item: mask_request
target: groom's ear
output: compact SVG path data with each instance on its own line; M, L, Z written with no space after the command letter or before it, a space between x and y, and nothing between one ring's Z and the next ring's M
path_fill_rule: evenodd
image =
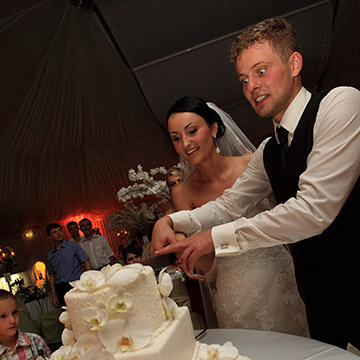
M289 61L289 62L292 74L295 77L299 76L302 68L303 63L303 59L301 54L299 52L295 52L290 56Z

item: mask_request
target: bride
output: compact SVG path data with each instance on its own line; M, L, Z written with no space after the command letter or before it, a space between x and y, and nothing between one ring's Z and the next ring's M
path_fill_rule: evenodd
M186 179L172 188L171 195L175 211L191 210L219 197L226 189L231 187L235 181L245 170L255 148L237 126L229 115L212 103L207 103L198 97L189 96L180 99L171 107L167 115L168 129L174 147L184 165ZM291 256L283 246L254 249L240 256L216 258L217 269L216 290L214 299L218 321L221 328L242 328L275 331L306 336L308 333L304 306L298 295ZM262 204L256 204L248 218L269 207L266 199Z

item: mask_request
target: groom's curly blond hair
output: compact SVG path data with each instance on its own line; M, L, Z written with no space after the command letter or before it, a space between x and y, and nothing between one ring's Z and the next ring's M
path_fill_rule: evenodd
M283 18L269 18L256 24L249 26L242 30L233 43L230 52L230 58L232 62L236 62L237 57L256 42L261 43L268 41L270 44L278 54L281 60L285 63L293 52L300 51L300 47L295 29L293 25Z

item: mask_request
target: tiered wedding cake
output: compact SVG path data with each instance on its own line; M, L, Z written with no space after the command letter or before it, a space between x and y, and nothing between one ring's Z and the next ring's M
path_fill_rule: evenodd
M81 279L72 283L73 289L65 295L67 310L61 314L60 319L65 325L62 337L63 346L52 355L51 359L112 360L170 360L195 360L222 359L224 355L228 359L248 359L238 355L238 350L228 342L224 346L200 344L195 341L189 312L186 307L178 308L174 301L168 297L172 289L172 281L170 275L163 271L159 275L159 283L157 283L154 273L151 267L135 264L124 266L116 264L97 271L88 271L82 274Z

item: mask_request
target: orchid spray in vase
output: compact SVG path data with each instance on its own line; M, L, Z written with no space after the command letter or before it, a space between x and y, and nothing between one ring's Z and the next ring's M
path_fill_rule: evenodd
M157 203L159 204L167 202L171 200L170 194L167 186L166 181L160 180L155 179L154 176L158 174L166 175L167 170L163 167L157 167L153 169L150 169L150 173L143 170L141 165L138 165L137 170L131 169L129 170L128 175L129 179L136 183L133 185L129 185L128 187L124 187L119 190L117 194L119 201L126 202L129 200L137 198L143 198L146 196L154 196L162 200Z
M167 171L164 167L156 167L148 172L143 170L141 165L138 165L137 170L131 169L128 172L128 177L135 184L119 189L117 196L119 201L124 203L124 210L115 210L107 219L108 223L107 230L122 231L124 230L130 233L134 231L142 236L144 243L144 258L150 257L150 245L147 238L150 227L156 220L164 215L160 205L170 202L170 194L167 186L166 181L160 180L153 178L158 174L165 175ZM150 198L153 197L160 199L148 207L147 202L142 202L139 206L133 203L132 199Z

